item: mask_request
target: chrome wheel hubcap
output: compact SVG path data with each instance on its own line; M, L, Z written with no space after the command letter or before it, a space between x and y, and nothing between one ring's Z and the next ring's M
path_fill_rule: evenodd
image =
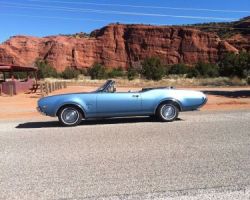
M164 118L168 120L170 120L174 118L176 114L176 111L174 107L170 105L166 105L162 107L161 112L161 113L163 117Z
M79 114L77 110L73 108L65 108L62 113L62 121L63 119L64 123L69 124L74 124L79 118Z

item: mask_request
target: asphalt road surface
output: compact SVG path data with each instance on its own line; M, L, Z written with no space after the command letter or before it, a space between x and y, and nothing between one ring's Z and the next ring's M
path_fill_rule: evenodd
M158 199L184 200L197 199L250 199L250 111L224 112L202 112L180 113L180 120L170 123L163 123L151 121L147 118L134 118L93 121L88 121L75 128L61 128L56 121L16 121L0 122L0 199L35 199L59 199L63 200L84 199ZM47 120L57 120L52 118Z

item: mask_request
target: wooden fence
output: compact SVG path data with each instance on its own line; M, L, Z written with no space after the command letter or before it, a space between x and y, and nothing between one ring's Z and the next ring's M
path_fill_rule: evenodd
M52 82L48 82L45 81L41 82L36 83L38 84L33 84L33 86L34 87L30 88L30 92L33 93L40 92L41 94L41 96L45 96L54 91L62 89L67 87L67 83L64 81ZM2 95L2 93L6 94L10 96L16 95L17 94L16 89L14 82L9 81L11 82L7 82L4 84L4 89L3 91L3 86L1 83L0 86L0 95Z
M65 82L41 82L40 84L40 88L41 96L46 96L50 93L54 91L62 89L67 87L67 83Z

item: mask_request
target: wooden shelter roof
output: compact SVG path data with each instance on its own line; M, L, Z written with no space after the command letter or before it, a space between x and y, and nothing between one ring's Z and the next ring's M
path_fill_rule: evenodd
M29 66L31 67L23 66L8 64L4 64L0 63L0 72L24 72L33 71L37 71L37 68L35 67Z

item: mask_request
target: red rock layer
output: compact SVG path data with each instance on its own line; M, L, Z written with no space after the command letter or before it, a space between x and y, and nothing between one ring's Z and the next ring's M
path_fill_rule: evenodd
M147 57L154 56L158 56L167 64L172 64L179 63L194 64L199 61L208 62L216 62L223 53L231 51L237 52L239 47L232 42L228 42L220 39L216 34L203 32L192 28L140 25L124 25L112 24L99 30L93 31L90 37L81 38L70 36L53 36L41 38L26 36L15 36L0 45L0 63L7 63L23 65L33 65L36 59L40 58L46 60L59 71L63 70L68 66L80 68L90 67L94 62L98 62L110 67L127 67L130 65L134 65Z

